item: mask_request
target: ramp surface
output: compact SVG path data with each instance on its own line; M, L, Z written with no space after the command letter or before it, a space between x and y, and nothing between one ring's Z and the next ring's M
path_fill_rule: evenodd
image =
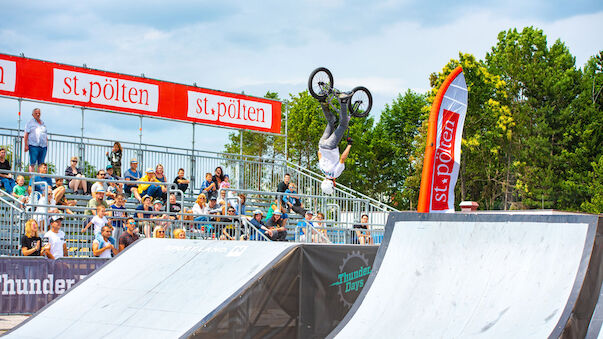
M395 213L390 215L384 240L378 253L371 276L365 288L346 317L330 335L340 338L453 338L477 337L498 338L542 338L566 335L570 337L584 337L601 285L600 278L592 280L600 263L600 244L596 243L598 217L586 215L567 215L449 214Z
M33 317L8 334L7 338L65 338L72 337L95 338L105 337L118 338L177 338L192 328L247 284L296 244L284 243L240 242L164 239L146 239L136 243L65 294L44 308Z

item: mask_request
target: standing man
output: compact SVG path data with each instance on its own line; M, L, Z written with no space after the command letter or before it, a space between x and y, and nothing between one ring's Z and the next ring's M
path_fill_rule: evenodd
M34 108L32 112L33 119L32 119L26 124L24 132L24 151L29 152L30 158L29 172L34 172L39 164L44 163L47 151L48 136L47 135L47 129L44 123L40 118L41 116L41 112L39 108Z
M15 181L10 173L0 173L0 181L2 185L7 193L12 194L13 188L16 184ZM0 169L7 170L11 171L11 166L10 162L6 158L6 150L3 146L0 149Z
M55 215L50 218L51 222L49 231L45 233L44 238L48 239L48 245L50 245L50 248L47 253L48 258L52 259L56 259L67 256L68 252L65 240L65 233L60 229L62 224L63 217L59 215Z
M139 235L135 232L136 226L136 222L134 218L130 217L129 217L126 222L126 230L119 238L119 252L123 251L124 249L139 239Z

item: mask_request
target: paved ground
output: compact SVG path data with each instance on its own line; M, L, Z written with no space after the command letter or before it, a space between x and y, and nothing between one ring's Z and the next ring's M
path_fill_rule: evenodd
M29 317L29 315L0 315L0 334L2 334L16 326Z

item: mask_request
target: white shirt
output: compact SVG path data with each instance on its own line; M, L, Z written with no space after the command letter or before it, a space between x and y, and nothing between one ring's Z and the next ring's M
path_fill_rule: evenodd
M37 122L33 117L25 126L25 132L29 134L28 137L28 144L31 146L43 147L47 147L47 130L43 120L41 124Z
M108 190L107 184L104 182L96 182L92 185L91 190L92 194L94 195L99 188L103 187L106 193Z
M109 249L104 251L97 257L102 258L111 258L111 253L113 252ZM105 247L107 247L111 245L110 241L106 240L108 241L104 242ZM96 238L93 242L93 244L95 244L100 245L100 241L97 239ZM99 249L101 249L100 246Z
M339 162L340 156L338 148L331 149L327 149L319 147L319 150L321 154L321 158L319 161L319 166L327 178L332 179L337 178L344 171L345 165Z
M196 215L201 215L205 214L205 215L209 214L209 208L207 204L202 208L198 205L200 204L195 203L192 208L193 214Z
M63 257L63 249L65 242L65 233L61 230L58 231L58 233L55 233L50 230L45 233L44 237L48 239L48 243L50 244L50 252L54 257L56 259Z
M94 235L100 234L102 227L108 224L108 219L104 216L101 218L97 215L91 219L91 221L94 226Z

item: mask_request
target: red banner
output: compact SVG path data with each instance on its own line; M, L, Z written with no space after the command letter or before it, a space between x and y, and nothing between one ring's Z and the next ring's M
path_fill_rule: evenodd
M281 103L278 101L219 91L157 80L66 65L26 58L0 54L0 95L56 103L120 112L165 118L175 120L275 133L280 133L281 123Z

